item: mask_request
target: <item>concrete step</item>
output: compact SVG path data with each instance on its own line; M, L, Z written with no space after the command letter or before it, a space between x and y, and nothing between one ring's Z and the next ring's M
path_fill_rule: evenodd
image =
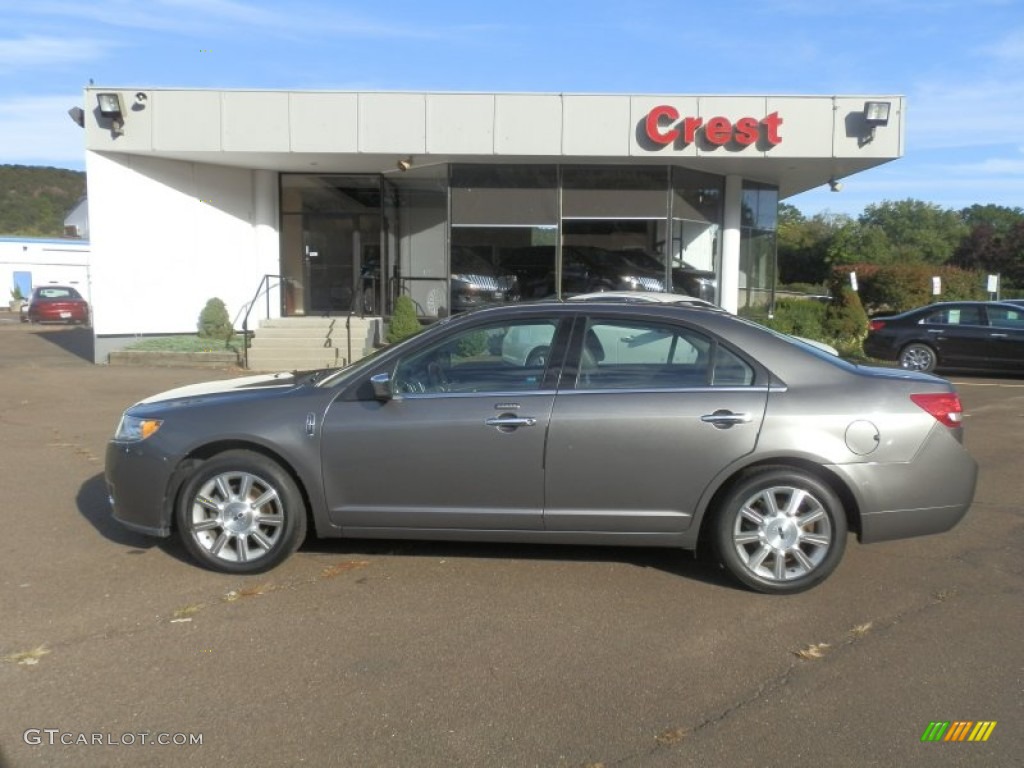
M291 327L278 327L260 328L254 334L254 338L308 338L331 339L344 338L348 329L343 326L333 328ZM373 325L360 323L352 325L350 330L353 338L367 335Z
M377 317L341 316L323 317L306 316L302 317L266 318L260 321L259 328L276 328L345 327L347 321L353 325L359 323L370 323L381 318Z
M326 338L322 336L296 336L292 335L280 336L266 336L262 330L252 338L251 348L273 348L277 349L300 348L347 348L347 342L344 334ZM352 335L352 348L360 348L365 345L368 334L364 332Z
M374 344L385 332L383 324L378 318L341 317L328 318L314 317L264 319L253 335L248 355L250 370L268 371L305 369L338 366L360 359L373 350Z

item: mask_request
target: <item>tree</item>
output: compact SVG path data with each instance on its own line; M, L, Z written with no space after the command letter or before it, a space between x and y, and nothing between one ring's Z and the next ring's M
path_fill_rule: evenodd
M839 265L855 263L884 264L895 264L899 260L885 231L880 227L855 221L848 221L834 232L826 248L826 258L829 265Z
M1024 221L1024 209L1018 208L1012 208L990 204L984 205L976 204L960 211L960 215L964 223L969 227L973 228L983 225L987 225L995 231L1004 234L1008 232L1017 224Z
M805 283L812 284L824 284L828 277L828 248L837 230L851 222L848 216L819 213L808 219L794 206L782 202L779 207L777 238L779 281L783 284Z
M1019 208L1009 208L992 205L977 205L961 210L961 216L971 231L960 243L949 263L963 268L983 271L1003 275L1003 282L1024 287L1024 212Z
M900 201L885 201L879 204L867 206L857 222L863 227L877 229L884 233L889 245L889 263L910 263L945 264L951 259L959 244L969 231L959 212L919 200L907 199Z

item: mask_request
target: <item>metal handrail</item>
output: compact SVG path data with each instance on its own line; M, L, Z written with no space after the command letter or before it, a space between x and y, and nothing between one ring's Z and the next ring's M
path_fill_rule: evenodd
M266 317L270 317L270 302L269 298L271 286L270 281L274 279L278 280L278 286L287 283L288 279L281 275L273 274L264 274L261 278L260 282L252 300L248 303L242 323L243 339L243 359L245 368L249 368L248 359L248 351L250 343L250 339L248 325L249 316L259 297L262 291L266 298ZM263 289L266 283L266 290Z

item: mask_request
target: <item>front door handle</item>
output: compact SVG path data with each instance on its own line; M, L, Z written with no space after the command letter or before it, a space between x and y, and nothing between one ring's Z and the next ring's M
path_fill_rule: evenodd
M1003 339L1008 338L1008 334L1006 333L991 333L989 338L998 339Z
M506 415L486 419L484 423L488 426L503 428L510 428L528 426L534 426L538 420L534 417L528 416L522 416Z
M718 429L726 429L731 427L736 424L744 423L748 423L752 420L752 416L748 413L735 413L728 410L718 410L710 414L704 415L700 418L702 422L711 424Z

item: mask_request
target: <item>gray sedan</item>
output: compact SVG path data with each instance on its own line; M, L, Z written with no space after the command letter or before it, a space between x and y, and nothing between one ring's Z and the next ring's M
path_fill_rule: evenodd
M963 517L973 498L978 467L962 446L961 403L950 382L927 374L857 366L743 319L699 306L590 301L507 305L456 316L342 370L249 377L174 390L143 401L126 410L106 453L106 475L115 518L133 530L164 538L176 533L195 560L219 572L252 573L272 568L297 550L310 526L321 537L401 538L696 548L707 544L740 582L764 593L795 593L819 584L840 564L849 531L868 542L947 531Z

